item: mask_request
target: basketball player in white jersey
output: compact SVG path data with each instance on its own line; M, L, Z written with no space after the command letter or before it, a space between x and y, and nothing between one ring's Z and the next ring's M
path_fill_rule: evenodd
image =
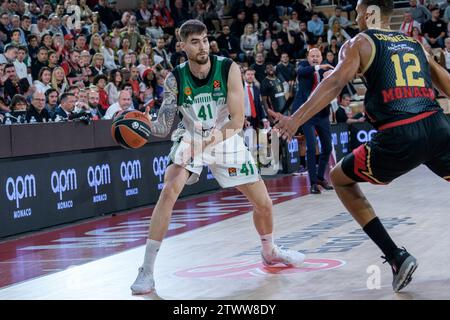
M169 225L174 205L185 185L197 182L204 164L208 165L219 184L223 187L235 187L244 194L253 206L253 220L262 244L261 257L265 265L283 264L288 266L297 267L301 266L305 258L304 254L297 251L282 249L274 245L273 234L272 203L264 183L259 175L253 158L238 133L242 130L244 122L244 93L239 66L230 59L209 55L209 45L206 26L198 20L189 20L180 27L181 44L188 57L188 61L176 67L166 78L163 104L160 109L157 120L151 122L151 131L153 135L163 137L168 135L178 111L182 119L178 128L171 136L174 143L170 153L170 164L165 171L164 186L152 215L143 264L139 269L137 278L131 287L132 294L145 294L154 290L155 284L153 275L156 256ZM210 150L206 155L205 150Z

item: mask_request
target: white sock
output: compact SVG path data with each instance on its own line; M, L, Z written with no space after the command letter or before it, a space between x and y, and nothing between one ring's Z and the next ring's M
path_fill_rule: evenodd
M151 239L147 239L146 243L146 247L143 265L141 266L145 269L144 270L153 274L155 261L158 252L162 242L153 240Z
M274 247L273 237L272 232L271 234L261 235L260 235L262 246L263 252L266 254L271 254Z

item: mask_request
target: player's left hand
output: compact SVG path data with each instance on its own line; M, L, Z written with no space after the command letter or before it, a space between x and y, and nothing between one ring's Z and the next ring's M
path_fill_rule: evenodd
M286 116L274 111L270 110L268 110L270 115L275 119L275 125L274 127L275 129L283 139L288 141L294 136L298 129L298 127L296 126L292 116Z

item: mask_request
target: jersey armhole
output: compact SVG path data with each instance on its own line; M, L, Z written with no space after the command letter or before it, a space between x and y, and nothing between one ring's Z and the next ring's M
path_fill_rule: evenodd
M363 75L371 66L375 57L376 53L376 46L373 40L370 36L363 32L359 34L361 35L366 39L367 39L370 44L372 49L371 52L371 56L370 56L368 64L365 66L364 70L360 70Z
M225 84L226 83L228 83L228 78L230 69L233 62L233 60L229 59L225 59L223 63L222 64L222 74L224 77Z

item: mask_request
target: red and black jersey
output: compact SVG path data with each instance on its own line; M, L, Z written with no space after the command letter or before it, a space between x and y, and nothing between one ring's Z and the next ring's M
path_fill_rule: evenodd
M363 72L367 85L367 91L364 99L366 114L376 128L385 124L415 116L421 113L441 109L435 98L435 94L431 78L430 67L421 44L414 39L396 31L374 29L370 29L361 33L368 39L372 46L372 54L367 67Z

